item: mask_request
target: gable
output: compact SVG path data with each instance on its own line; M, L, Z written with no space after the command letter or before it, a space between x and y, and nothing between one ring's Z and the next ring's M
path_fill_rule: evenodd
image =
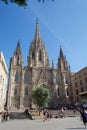
M44 70L42 70L40 74L39 79L37 84L46 84L47 82L47 78L46 74Z

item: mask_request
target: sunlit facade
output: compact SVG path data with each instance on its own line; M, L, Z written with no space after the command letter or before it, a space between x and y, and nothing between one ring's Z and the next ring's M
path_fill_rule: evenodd
M49 106L55 106L53 107L60 105L67 105L72 103L72 94L70 76L70 68L68 65L66 58L63 53L61 46L60 48L59 57L57 62L57 66L58 67L54 68L54 64L52 60L52 66L50 67L49 63L49 59L48 55L46 51L45 45L44 45L42 40L40 36L38 21L36 21L36 25L35 36L31 43L27 59L27 64L28 65L24 66L23 65L22 53L20 45L20 41L18 41L18 43L13 55L13 56L10 60L10 66L9 70L10 70L9 74L8 89L8 101L7 103L9 108L19 108L32 107L32 100L30 95L31 93L32 88L38 87L38 86L42 85L47 88L48 88L50 93Z
M86 67L82 69L76 73L75 73L71 76L71 80L73 91L74 104L75 103L82 103L87 102L87 67Z
M7 85L8 71L6 63L2 52L0 52L0 111L3 111L5 103L6 103L6 93Z

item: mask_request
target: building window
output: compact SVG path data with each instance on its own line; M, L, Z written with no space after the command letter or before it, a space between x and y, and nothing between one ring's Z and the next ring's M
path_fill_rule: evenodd
M25 72L24 79L24 83L28 84L29 82L29 73L27 72Z
M76 81L76 76L75 79Z
M86 75L86 72L84 72L84 75Z
M19 57L17 57L17 65L19 65Z
M65 83L68 84L69 82L69 76L67 75L65 75Z
M15 88L14 93L14 95L17 95L17 88Z
M81 78L81 75L79 75L79 78Z
M87 90L87 85L86 88Z
M28 88L26 86L25 91L25 96L29 95L28 94Z
M68 81L66 79L66 84L68 84Z
M41 61L41 49L39 52L39 61Z
M77 96L79 93L77 88L76 91Z
M85 88L81 87L81 92L84 92L84 89Z
M75 82L75 87L78 87L77 82Z
M82 85L82 80L80 80L80 85Z
M2 84L4 87L4 79L3 77Z
M87 76L85 79L86 83L87 81Z
M60 78L58 74L56 74L56 83L59 84L60 84Z
M2 81L2 75L0 75L0 84Z
M18 72L16 72L15 77L15 82L19 82L19 76Z

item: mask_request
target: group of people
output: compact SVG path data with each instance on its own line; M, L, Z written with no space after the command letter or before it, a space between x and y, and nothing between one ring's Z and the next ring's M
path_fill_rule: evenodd
M44 109L43 112L43 121L46 121L50 119L48 118L52 118L52 114L50 114L48 109ZM54 115L54 118L59 118L57 117L64 118L65 116L65 112L66 108L64 107L62 107L60 112L59 115Z
M0 122L7 121L9 118L9 112L5 110L1 112L0 113Z

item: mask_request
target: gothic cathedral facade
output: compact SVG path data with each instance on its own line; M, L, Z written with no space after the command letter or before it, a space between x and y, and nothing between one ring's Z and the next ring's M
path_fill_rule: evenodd
M47 54L46 49L44 45L40 36L38 21L36 21L36 25L35 36L32 42L31 43L29 50L29 53L27 59L27 66L23 66L22 53L19 40L15 50L13 56L10 60L9 77L8 83L8 87L7 104L8 108L19 108L32 107L32 100L30 95L31 93L32 88L38 87L38 86L42 85L47 88L48 88L50 93L49 106L53 106L64 105L72 104L73 100L72 96L71 79L70 75L71 75L70 71L70 67L69 67L66 59L64 55L61 46L60 49L59 56L57 66L55 70L54 65L53 61L52 63L52 67L50 67L49 62L49 58Z

